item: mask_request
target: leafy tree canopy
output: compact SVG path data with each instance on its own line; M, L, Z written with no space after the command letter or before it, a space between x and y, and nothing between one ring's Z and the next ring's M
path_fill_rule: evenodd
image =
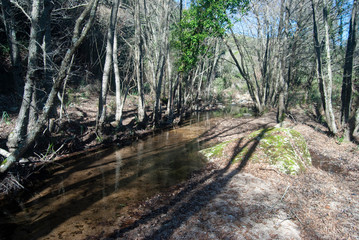
M174 42L176 48L179 49L180 54L179 61L179 72L188 72L198 61L199 56L206 54L207 50L205 43L207 38L214 37L220 37L224 36L226 32L236 18L237 13L244 12L250 0L199 0L195 1L192 1L189 9L183 11L183 17L174 32L176 41Z

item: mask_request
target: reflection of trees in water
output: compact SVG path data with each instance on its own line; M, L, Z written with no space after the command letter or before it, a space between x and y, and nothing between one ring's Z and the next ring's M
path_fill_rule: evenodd
M117 191L119 186L120 172L122 164L122 155L120 151L116 151L115 154L116 158L115 169L115 191Z

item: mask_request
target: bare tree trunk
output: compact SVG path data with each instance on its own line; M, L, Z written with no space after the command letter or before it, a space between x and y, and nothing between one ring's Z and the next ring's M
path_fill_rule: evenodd
M353 134L352 133L354 140L355 138L356 142L359 142L359 107L358 107L355 114L355 120L354 118L355 123L354 127Z
M252 99L256 106L258 112L260 113L264 110L264 106L263 106L259 96L258 94L258 90L257 88L249 77L247 73L243 67L242 67L232 50L228 43L225 40L225 43L233 60L235 61L236 66L240 73L243 78L245 79L249 93ZM232 33L232 37L235 38L235 37Z
M168 86L168 95L167 110L166 114L167 114L170 119L173 113L173 85L172 72L172 68L170 60L170 52L167 52L167 68Z
M9 0L2 0L2 10L8 43L10 48L10 54L12 67L12 71L15 90L18 94L20 96L22 96L23 92L23 82L22 73L21 58L18 46L15 27L16 26L14 16L13 10L11 9L11 5Z
M346 51L344 67L343 78L341 98L342 102L341 113L341 123L344 128L344 137L346 141L350 141L350 131L349 122L350 114L352 99L352 78L353 64L354 52L356 45L356 29L357 7L357 0L354 0L349 29L349 34Z
M286 108L285 110L286 102L285 104L288 87L287 86L286 77L288 77L285 70L286 68L287 46L287 38L285 34L283 34L283 30L285 30L288 24L289 19L288 15L290 14L286 11L290 11L286 5L286 0L281 0L280 17L279 25L278 30L279 35L278 36L278 43L282 46L278 58L279 56L279 85L278 102L277 115L276 117L277 123L281 123L285 120L286 114Z
M162 83L164 75L165 69L166 59L164 56L160 72L159 80L158 81L156 91L156 96L154 112L154 120L156 125L158 125L161 117L160 106L160 100Z
M39 27L40 5L41 4L40 0L33 0L32 4L31 19L30 37L29 41L28 52L28 62L27 67L28 67L26 75L24 91L22 104L20 110L16 123L14 131L10 134L8 138L7 145L10 151L14 151L14 149L18 148L20 142L25 138L29 117L28 113L30 109L30 105L34 97L33 96L35 85L34 77L37 66L37 58L38 50L37 35L39 32Z
M43 54L43 68L45 79L44 79L47 85L48 84L52 83L52 81L53 73L51 64L52 60L52 57L50 56L51 44L52 37L51 36L51 14L53 7L53 2L50 0L44 0L44 8L43 13L41 19L41 24L40 24L42 28L41 30L43 35L41 41L42 39L42 46L41 46Z
M325 112L325 115L329 130L334 134L338 133L337 132L333 110L331 101L332 85L331 59L330 55L329 36L329 31L326 6L323 7L323 12L324 16L326 47L327 58L328 76L328 80L324 79L322 70L321 47L319 43L319 39L316 19L315 12L314 0L312 0L313 25L313 29L315 49L317 64L317 73L319 82L319 86L322 100L323 107Z
M107 33L106 53L104 69L102 79L101 92L99 96L99 101L97 118L96 127L96 131L98 130L102 133L106 116L106 107L107 109L106 103L108 90L109 80L111 72L113 55L113 48L114 42L115 28L117 17L118 10L119 6L119 0L113 0L112 5L110 18L109 25Z
M278 74L280 75L279 85L278 102L277 115L276 117L277 123L282 123L285 119L286 115L285 110L285 95L286 89L285 91L286 85L283 75L283 73Z
M327 59L326 59L328 71L328 79L326 84L324 88L324 90L326 93L325 99L326 109L326 117L329 129L333 134L337 134L337 128L335 120L335 118L332 105L332 84L333 80L332 79L331 58L330 46L329 35L328 14L327 4L326 0L324 0L323 13L323 17L325 29L325 43L326 53Z
M65 77L62 89L62 91L61 96L59 92L58 94L58 98L60 102L59 120L62 120L63 116L64 111L65 113L65 108L64 101L66 92L67 82L69 78L70 74L74 59L74 55L73 55L70 63L66 73L66 77Z
M41 115L39 115L36 126L31 132L26 135L26 138L22 139L20 144L17 144L18 147L12 152L0 166L0 172L4 172L8 170L29 148L35 141L46 125L47 120L50 113L54 105L54 101L62 85L63 81L66 77L68 68L70 64L72 57L75 53L81 44L84 40L89 30L93 24L98 4L98 0L92 0L87 6L79 17L76 21L74 29L72 38L71 45L67 51L62 61L60 66L59 71L54 79L54 84L49 94ZM84 24L85 18L89 15L87 22ZM24 90L24 94L31 91Z
M29 109L29 115L28 120L27 133L31 132L34 128L36 124L38 116L38 104L37 95L36 82L33 86L32 95L31 101Z
M137 82L138 94L139 99L138 100L138 121L141 125L145 123L146 119L145 105L143 83L143 53L141 35L140 3L139 0L135 1L135 69Z
M316 58L317 68L317 74L319 85L319 89L320 91L323 108L325 110L325 102L324 83L322 71L322 67L321 50L321 45L319 42L318 30L316 18L315 8L314 4L314 0L311 0L312 4L313 26L313 31L314 45Z
M165 68L169 50L168 40L169 34L170 36L169 29L169 1L167 0L165 2L163 17L160 24L158 25L163 25L164 29L160 32L162 35L162 44L160 54L161 54L160 59L162 59L162 63L160 63L161 68L160 66L159 72L160 71L159 77L156 88L156 95L154 113L154 120L156 125L158 125L161 118L160 101L161 94L162 90L162 84L165 73Z
M122 125L122 120L123 110L124 106L130 86L128 79L129 78L128 73L126 77L126 78L121 81L119 69L118 56L118 50L117 33L115 29L114 39L113 54L113 65L115 77L116 93L116 108L115 121L116 121L118 125Z
M217 67L218 61L220 57L219 46L219 39L216 39L215 42L215 50L213 58L213 61L211 63L211 67L209 71L207 87L208 87L208 98L209 96L209 92L211 88L212 87L210 87L215 78L215 72Z
M122 101L122 97L121 90L122 90L121 86L121 82L119 70L118 59L118 51L117 34L117 30L116 32L117 27L115 27L114 41L113 44L113 65L115 78L116 98L116 109L115 120L120 124L121 124L122 116L123 105L121 99ZM117 26L117 23L114 25Z

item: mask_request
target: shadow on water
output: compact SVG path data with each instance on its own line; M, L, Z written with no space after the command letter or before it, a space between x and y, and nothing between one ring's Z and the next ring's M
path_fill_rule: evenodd
M257 139L261 139L268 129L263 129L257 136L243 145L243 138L237 140L235 149L239 149L230 157L227 164L224 168L216 170L208 174L197 181L190 184L177 194L169 203L164 206L154 210L150 213L142 217L129 226L115 231L109 238L123 238L125 233L137 227L150 221L160 215L168 213L171 209L173 210L168 220L161 223L157 228L153 226L154 230L145 239L169 239L177 228L178 228L191 217L202 209L229 183L231 179L243 169L256 149L259 143ZM246 148L247 146L249 149L238 166L235 168L230 169L233 161L238 154ZM209 183L202 186L200 185L208 181ZM198 201L198 196L201 196L201 201ZM199 190L195 188L199 186Z

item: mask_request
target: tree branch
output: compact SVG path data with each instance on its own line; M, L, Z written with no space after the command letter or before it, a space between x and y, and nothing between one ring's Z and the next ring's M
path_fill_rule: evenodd
M30 17L23 7L16 1L14 0L10 0L10 2L16 6L16 7L20 9L23 14L27 17L30 22L32 21L31 17Z

